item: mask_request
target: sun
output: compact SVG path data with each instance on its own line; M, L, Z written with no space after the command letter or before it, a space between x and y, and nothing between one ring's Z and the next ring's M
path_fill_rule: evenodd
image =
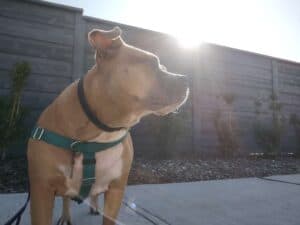
M183 48L190 49L196 48L201 45L206 38L208 32L207 32L209 24L203 21L207 21L202 18L207 14L203 13L199 15L197 10L198 6L194 1L194 7L190 6L182 5L172 6L174 11L171 22L170 20L163 21L160 25L165 27L164 32L171 34L177 41L179 46ZM182 10L182 7L186 7L186 10ZM179 14L182 16L178 16L178 12L182 12Z
M177 39L179 45L183 48L190 49L195 48L199 46L203 43L203 39L202 39L200 34L198 33L194 34L192 33L186 34L188 33L184 33L176 35L176 39Z

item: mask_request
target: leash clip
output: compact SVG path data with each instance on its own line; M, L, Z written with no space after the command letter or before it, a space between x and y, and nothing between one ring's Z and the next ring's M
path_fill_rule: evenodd
M76 145L81 143L81 141L74 141L70 144L70 148L73 150L77 150L75 148Z
M43 129L45 128L37 127L34 132L32 136L32 138L36 140L40 140L42 136L43 135L45 130Z

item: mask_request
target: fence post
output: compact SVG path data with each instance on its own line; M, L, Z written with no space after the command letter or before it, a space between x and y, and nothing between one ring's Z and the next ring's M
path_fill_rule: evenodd
M201 136L201 126L202 120L200 112L199 102L199 98L198 97L200 93L199 80L201 75L202 77L204 73L203 64L204 64L203 59L203 54L201 51L201 46L200 46L193 52L192 65L192 79L190 91L190 95L192 107L192 154L195 156L199 156L200 153L201 155L200 145L201 139L200 134Z
M87 35L85 32L85 19L84 21L82 14L82 10L81 12L77 12L75 16L75 25L74 34L73 53L73 60L72 65L73 63L72 76L72 81L76 80L84 75L84 55L85 39L85 35Z
M271 69L272 73L271 72L272 76L272 94L274 94L278 97L279 97L278 82L278 63L276 59L272 59L272 71Z

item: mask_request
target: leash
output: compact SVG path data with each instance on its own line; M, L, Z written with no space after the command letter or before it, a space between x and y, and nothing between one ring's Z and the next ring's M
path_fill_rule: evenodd
M19 225L23 214L30 200L30 191L28 191L27 198L24 204L19 210L20 211L17 211L15 215L7 221L4 225L12 225L15 221L15 225Z

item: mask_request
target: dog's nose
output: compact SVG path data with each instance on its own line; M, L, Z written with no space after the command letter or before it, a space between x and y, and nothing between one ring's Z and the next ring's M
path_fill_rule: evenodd
M167 72L163 72L163 77L168 79L168 80L170 79L174 81L175 83L176 81L176 86L178 86L188 88L190 85L190 77L185 75L174 73Z

